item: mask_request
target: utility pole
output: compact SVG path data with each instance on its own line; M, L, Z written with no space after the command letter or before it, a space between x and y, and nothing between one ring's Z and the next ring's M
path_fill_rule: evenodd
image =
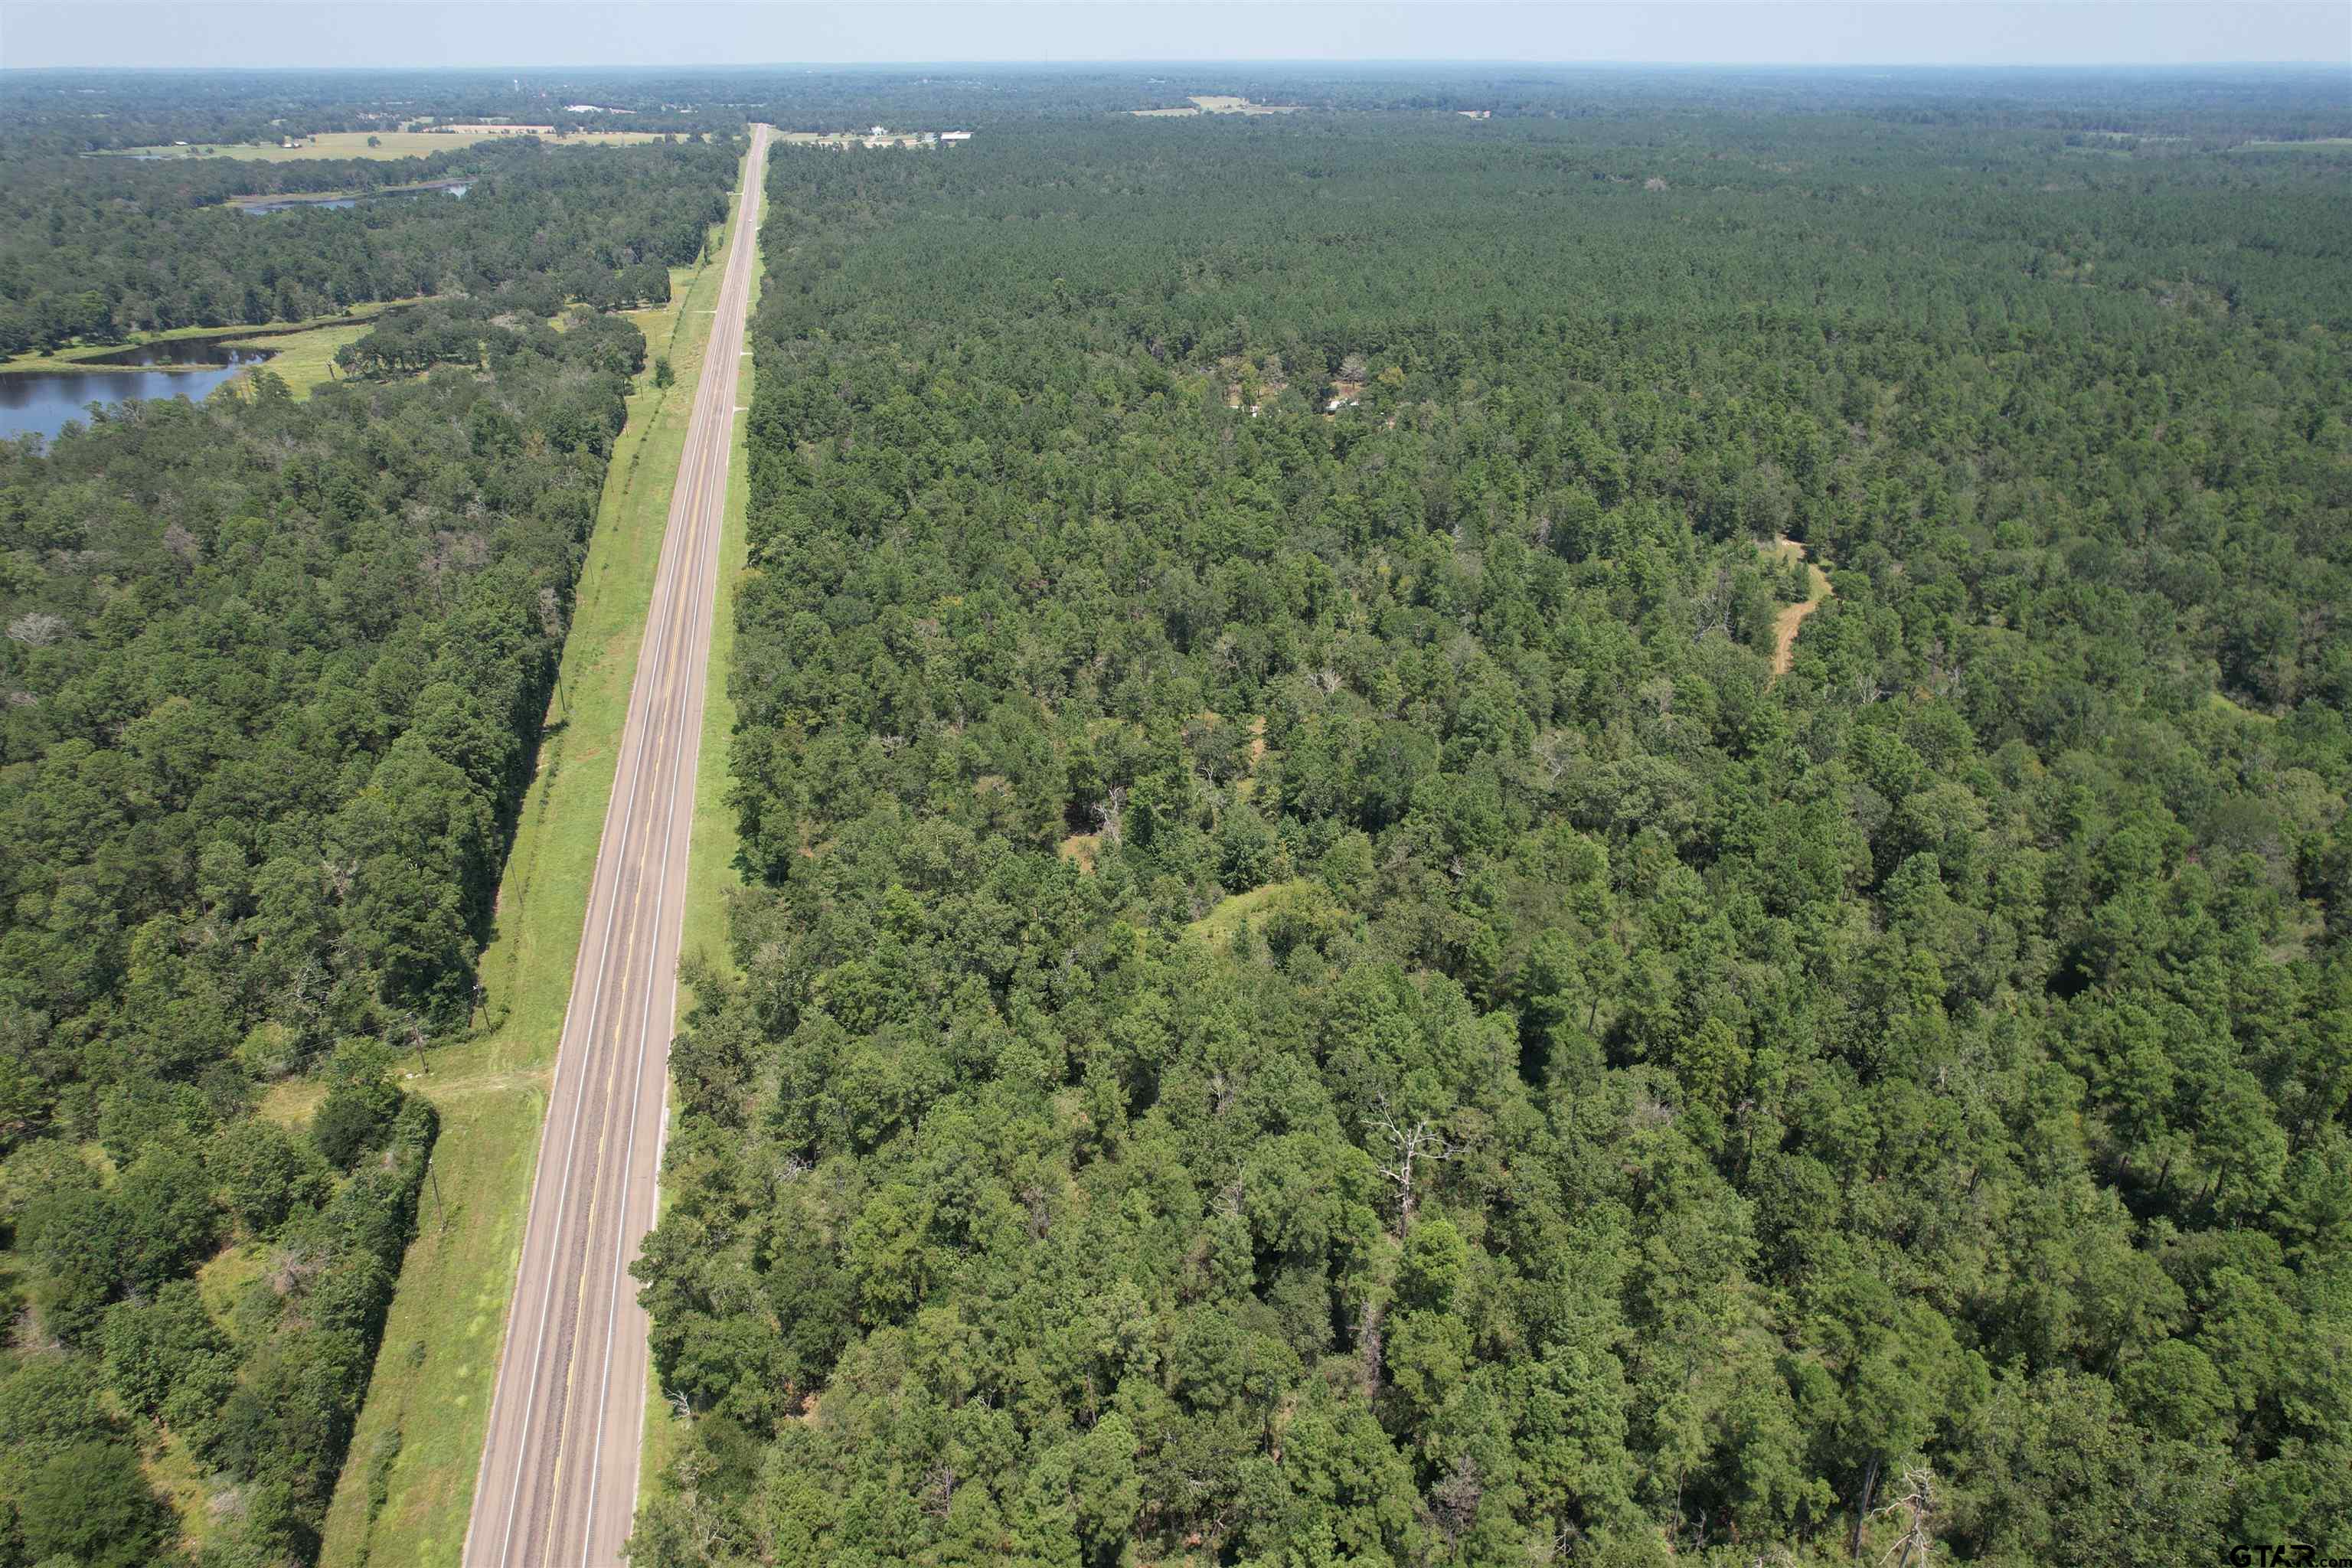
M425 1054L425 1033L417 1016L413 1011L405 1015L405 1026L418 1066L417 1070L420 1077L428 1069Z

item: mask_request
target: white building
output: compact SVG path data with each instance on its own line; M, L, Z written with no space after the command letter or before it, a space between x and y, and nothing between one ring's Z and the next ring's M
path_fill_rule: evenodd
M942 142L962 142L971 140L973 134L966 130L940 132L939 140Z

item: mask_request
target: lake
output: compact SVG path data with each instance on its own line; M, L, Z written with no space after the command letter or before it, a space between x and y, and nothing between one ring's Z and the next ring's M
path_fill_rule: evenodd
M420 197L438 193L458 197L467 195L470 182L454 182L446 184L407 190L380 192L367 195L320 200L291 198L274 199L235 204L237 211L251 216L265 216L296 210L352 209L362 202Z
M88 421L87 405L176 395L199 400L217 386L272 356L265 350L224 348L217 338L171 340L121 351L89 363L106 367L0 374L0 438L14 439L31 433L52 437L69 420ZM177 370L142 368L169 364L195 367Z

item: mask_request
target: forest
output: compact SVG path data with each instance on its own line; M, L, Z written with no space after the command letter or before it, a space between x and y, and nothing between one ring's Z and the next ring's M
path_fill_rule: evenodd
M2341 79L2314 97L2145 84L2066 114L2046 83L1980 99L1885 86L1796 109L1627 86L1591 115L1556 90L1545 115L1006 121L951 158L775 151L755 342L749 567L737 592L732 784L748 884L679 1037L661 1219L640 1265L663 1389L694 1421L640 1515L634 1563L1113 1564L2176 1563L2278 1541L2352 1555L2352 163L2084 136L2098 126L2345 121Z
M667 267L693 263L718 218L740 153L723 141L562 150L532 140L384 163L334 160L273 165L215 158L153 165L119 159L31 158L0 170L0 355L75 342L116 342L134 332L295 321L335 314L351 304L435 295L488 296L505 284L543 277L601 308L667 298ZM226 204L230 195L357 190L463 174L472 181L466 196L374 200L352 208L248 216Z
M353 374L301 402L264 368L236 395L116 405L55 439L0 443L0 1300L13 1329L0 1357L0 1565L116 1568L183 1563L182 1541L201 1533L200 1568L276 1568L313 1562L404 1251L425 1204L435 1112L400 1080L475 1017L476 973L612 450L646 344L633 321L575 303L558 328L568 232L640 256L694 255L675 226L723 212L734 155L699 147L597 154L508 176L473 213L508 221L447 231L458 279L482 292L389 313L349 348ZM333 225L227 218L226 223L320 239ZM155 1484L172 1473L196 1479L188 1519Z

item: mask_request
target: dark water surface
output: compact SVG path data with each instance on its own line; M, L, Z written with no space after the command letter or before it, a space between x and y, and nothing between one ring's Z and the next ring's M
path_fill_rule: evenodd
M267 351L225 349L217 339L173 340L121 351L97 363L122 367L0 374L0 438L13 439L32 433L52 437L68 420L87 421L88 405L175 395L199 400L219 385L270 357ZM173 370L135 368L163 364L183 364L198 368Z
M130 368L165 365L232 367L257 363L270 357L271 351L250 348L232 348L226 345L229 338L257 335L255 329L241 329L205 336L169 339L121 349L106 354L91 356L79 362L83 365Z
M331 210L353 208L362 202L416 198L440 194L459 197L466 195L469 187L469 182L457 182L450 184L403 191L386 191L367 195L323 200L279 199L237 204L236 210L249 216L266 216L295 210Z

